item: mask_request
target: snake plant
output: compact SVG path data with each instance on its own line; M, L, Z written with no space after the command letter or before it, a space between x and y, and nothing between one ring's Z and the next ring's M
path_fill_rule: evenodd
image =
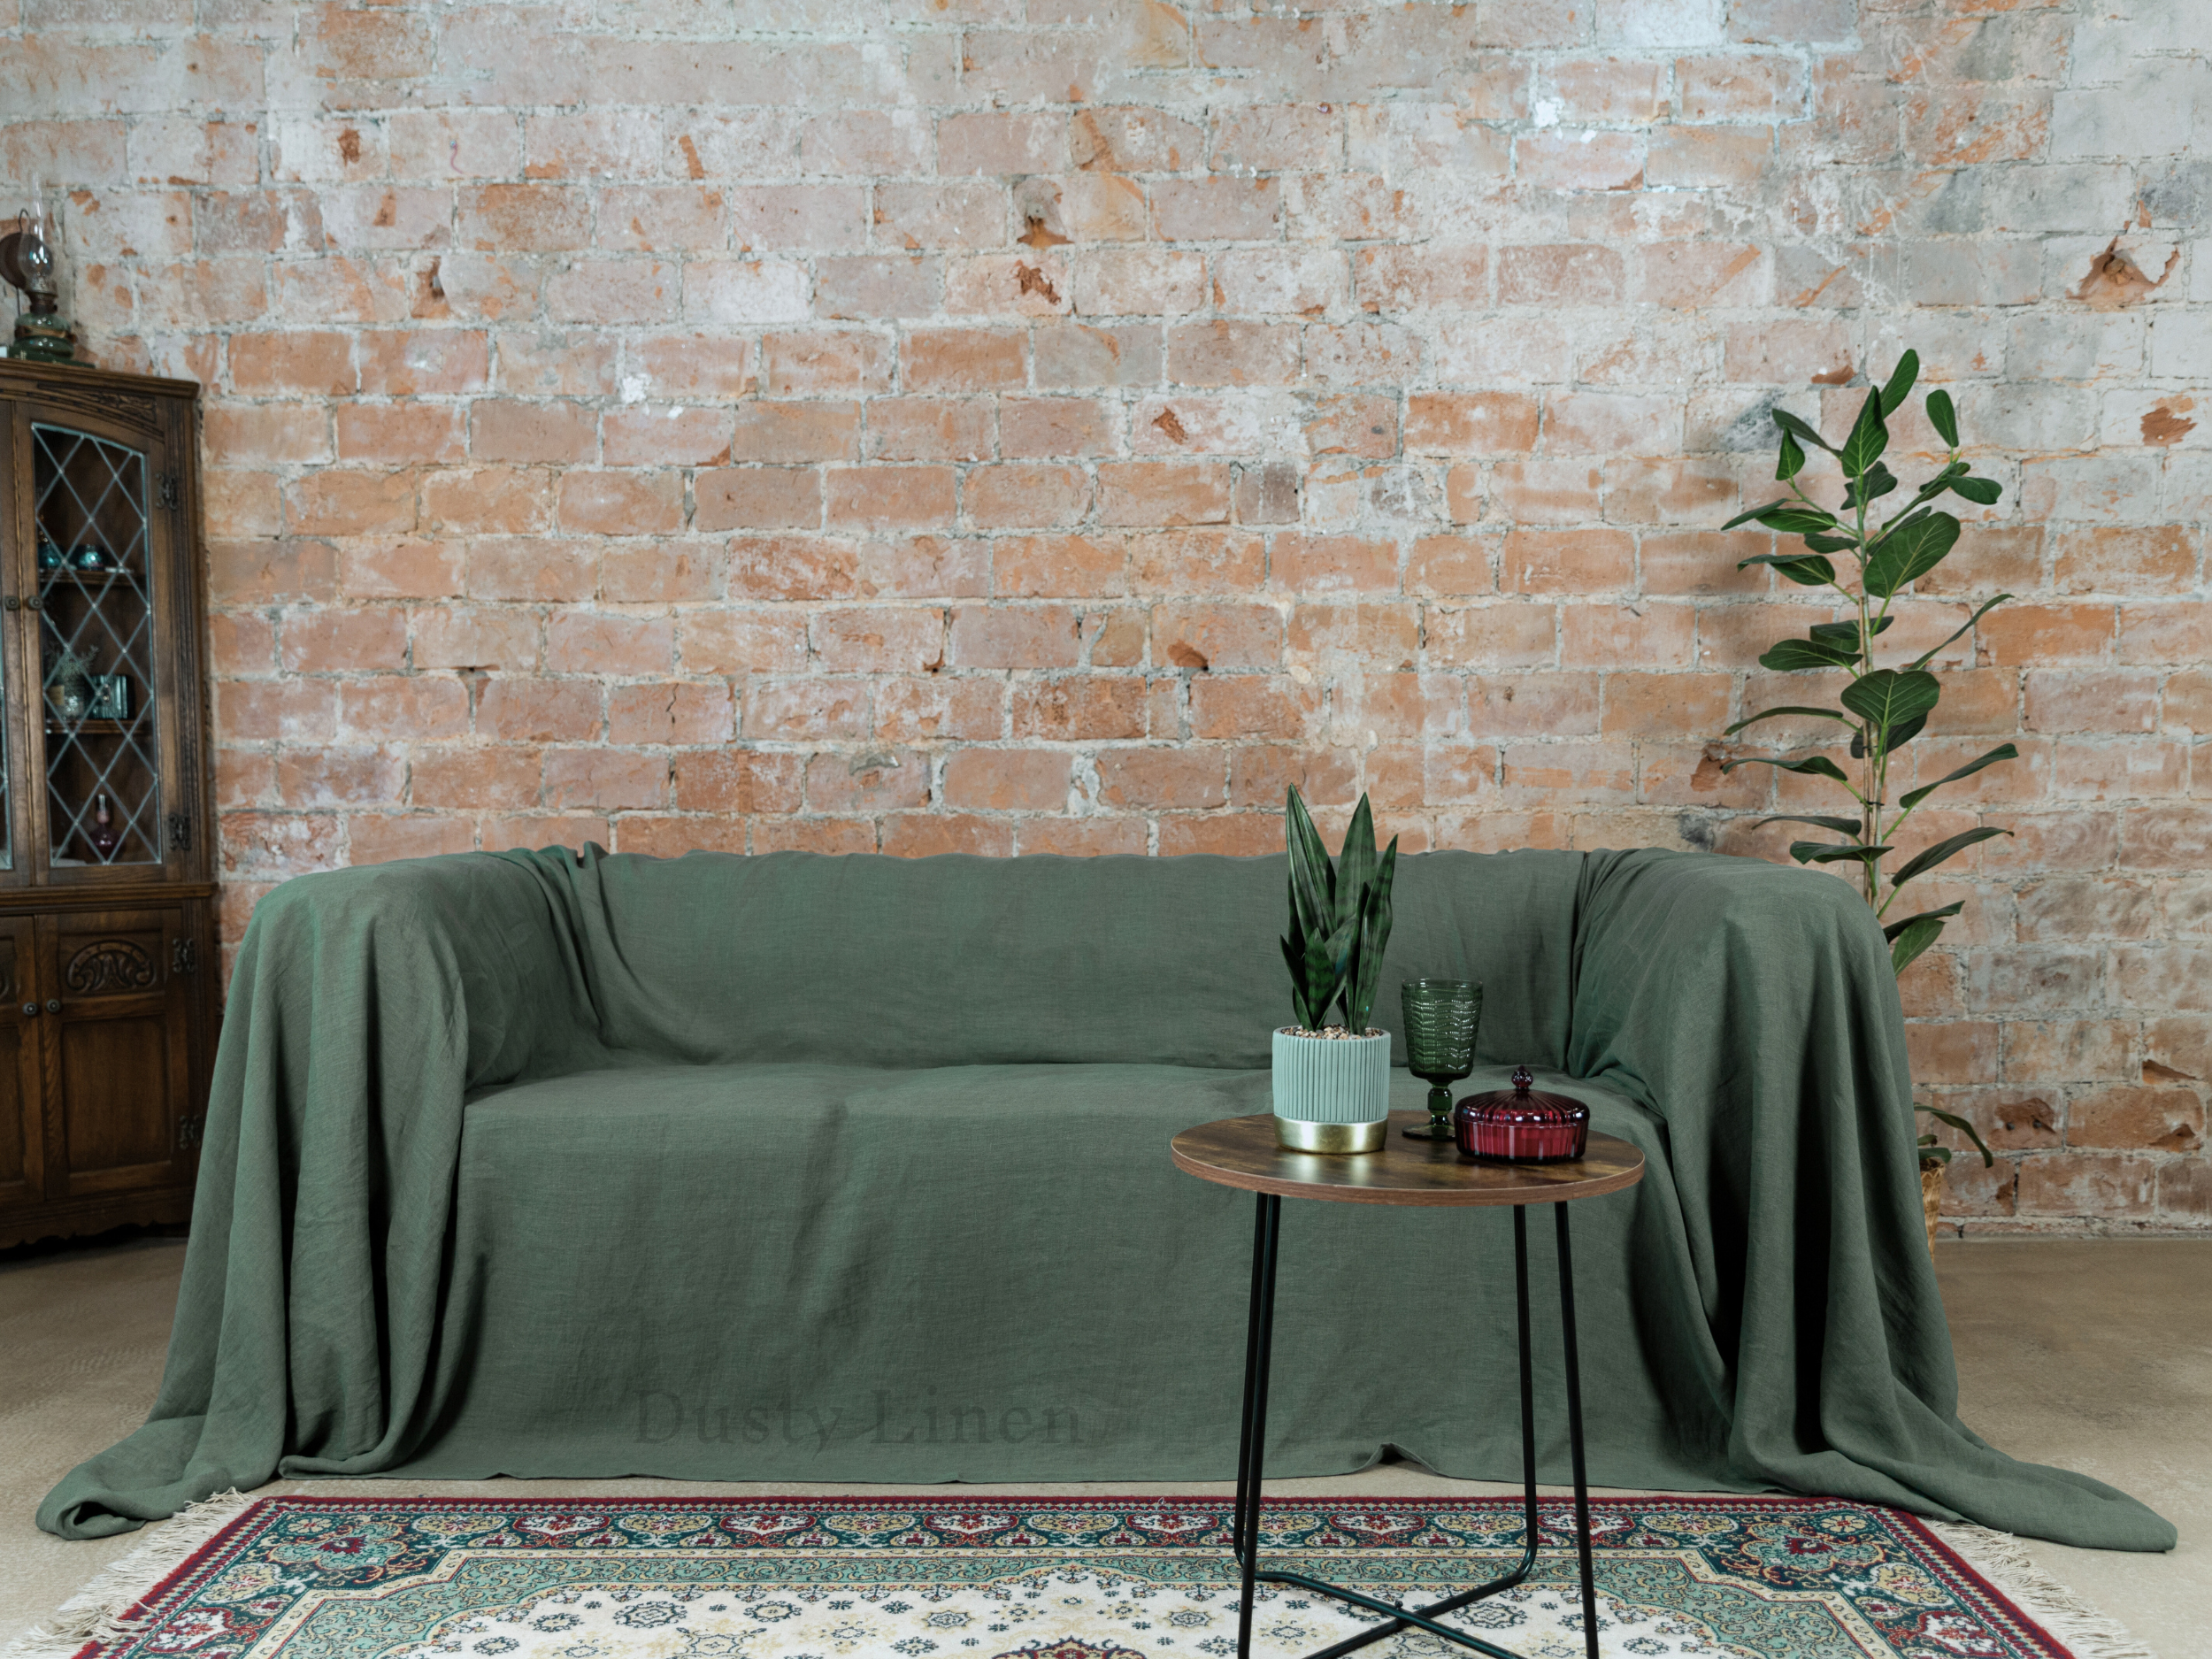
M1296 787L1288 789L1286 810L1289 869L1290 933L1280 941L1292 981L1297 1025L1314 1033L1329 1026L1329 1010L1340 1001L1343 1028L1356 1034L1366 1033L1379 983L1385 949L1392 926L1390 895L1398 849L1396 837L1378 860L1369 800L1363 795L1334 866Z

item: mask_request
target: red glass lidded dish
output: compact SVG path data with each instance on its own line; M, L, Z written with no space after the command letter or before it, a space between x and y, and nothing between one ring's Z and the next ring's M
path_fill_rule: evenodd
M1568 1096L1533 1091L1533 1076L1525 1064L1512 1073L1513 1088L1470 1095L1458 1102L1454 1111L1455 1135L1461 1154L1480 1159L1521 1163L1545 1163L1580 1158L1586 1151L1590 1117L1587 1104Z

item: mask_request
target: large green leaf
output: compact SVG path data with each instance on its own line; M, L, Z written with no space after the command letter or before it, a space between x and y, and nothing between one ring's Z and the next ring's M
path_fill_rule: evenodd
M1945 922L1924 915L1912 920L1892 941L1893 974L1901 975L1909 965L1933 944L1943 930Z
M1916 716L1925 716L1938 703L1941 687L1934 676L1917 669L1902 672L1883 668L1863 676L1844 689L1839 699L1845 709L1879 728L1897 725Z
M1847 478L1869 472L1886 449L1889 437L1883 419L1881 392L1878 389L1870 391L1844 445L1837 451L1839 467Z
M1833 534L1808 534L1803 537L1804 545L1816 552L1825 554L1851 550L1860 546L1859 539L1854 534L1845 533Z
M1928 393L1925 403L1926 411L1931 423L1950 448L1955 449L1959 443L1958 428L1951 398L1947 390L1938 388Z
M1996 480L1979 477L1962 476L1947 481L1947 488L1966 499L1982 505L1993 504L2001 496L2002 488Z
M1849 666L1856 661L1856 655L1846 649L1829 646L1816 641L1785 640L1777 643L1758 658L1760 664L1774 672L1794 672Z
M1836 447L1829 443L1809 425L1786 410L1775 408L1770 412L1775 423L1788 435L1834 454Z
M1760 519L1766 514L1778 509L1792 505L1792 498L1785 497L1764 503L1758 507L1743 511L1724 524L1722 530L1732 529L1745 523Z
M1883 747L1886 753L1893 754L1909 743L1924 728L1926 717L1922 715L1914 717L1894 726L1884 728ZM1863 733L1855 733L1850 742L1850 757L1854 759L1864 759L1866 751Z
M1793 435L1785 431L1780 442L1775 476L1778 480L1786 480L1795 476L1803 467L1806 458L1803 449Z
M1911 924L1924 919L1942 919L1955 916L1962 911L1964 901L1961 900L1936 910L1916 913L1886 926L1883 930L1886 939L1893 941Z
M1750 757L1723 762L1721 769L1724 774L1744 764L1764 764L1796 773L1827 777L1849 786L1849 778L1835 762L1824 756L1816 756L1794 760Z
M1835 529L1839 522L1833 516L1820 509L1793 503L1767 510L1757 516L1758 523L1778 533L1788 534L1810 534Z
M1980 827L1949 837L1923 850L1891 876L1893 889L1939 865L1966 848L1997 836L2013 834L2009 830L1993 827Z
M1908 349L1900 359L1889 380L1881 389L1881 409L1886 417L1894 413L1910 390L1916 378L1919 362L1916 351Z
M1869 846L1806 841L1795 841L1791 844L1790 856L1798 863L1825 864L1849 861L1872 863L1892 849L1886 846Z
M1810 635L1816 641L1855 653L1859 643L1860 624L1855 619L1814 625L1809 629ZM1870 632L1877 637L1887 631L1895 618L1881 615L1874 619Z
M1863 580L1868 594L1886 598L1942 561L1955 542L1960 532L1959 520L1947 513L1932 512L1910 519L1886 535L1870 550Z
M1900 797L1899 805L1910 810L1943 786L1969 776L1998 761L2018 758L2018 751L2013 743L2007 742L1932 783L1916 787Z
M1847 512L1855 511L1863 503L1869 503L1892 492L1898 488L1899 481L1884 464L1878 462L1862 477L1847 482L1843 508Z
M1924 668L1945 648L1971 630L1982 617L1997 605L2014 596L2005 592L1991 598L1973 612L1965 623L1950 636L1914 661L1909 666L1915 669Z
M1834 567L1827 558L1817 556L1806 556L1793 558L1778 558L1773 561L1776 571L1786 579L1799 585L1816 587L1832 585L1834 580Z
M1802 823L1829 829L1839 833L1857 834L1863 827L1860 819L1839 816L1817 815L1775 815L1758 819L1754 827L1763 827L1767 825L1778 822Z
M1993 1155L1975 1125L1966 1118L1933 1107L1916 1102L1916 1110L1929 1116L1965 1135L1978 1150L1985 1167L1993 1166Z
M1731 735L1759 721L1780 716L1800 716L1817 718L1849 724L1846 717L1836 710L1798 705L1779 705L1761 711L1729 726L1724 734Z

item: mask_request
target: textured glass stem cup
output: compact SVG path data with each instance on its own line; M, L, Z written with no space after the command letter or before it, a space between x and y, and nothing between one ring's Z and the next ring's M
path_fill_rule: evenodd
M1469 1075L1472 1070L1482 1003L1482 987L1469 981L1444 979L1408 980L1402 987L1402 1007L1409 1072L1430 1083L1428 1126L1407 1131L1409 1137L1452 1140L1450 1084Z

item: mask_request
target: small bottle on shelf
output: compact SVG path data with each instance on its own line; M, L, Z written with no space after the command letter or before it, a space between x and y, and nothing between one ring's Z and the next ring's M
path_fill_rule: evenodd
M93 820L86 833L86 839L96 860L104 864L109 862L119 845L122 838L122 827L115 822L107 795L104 793L96 795Z

